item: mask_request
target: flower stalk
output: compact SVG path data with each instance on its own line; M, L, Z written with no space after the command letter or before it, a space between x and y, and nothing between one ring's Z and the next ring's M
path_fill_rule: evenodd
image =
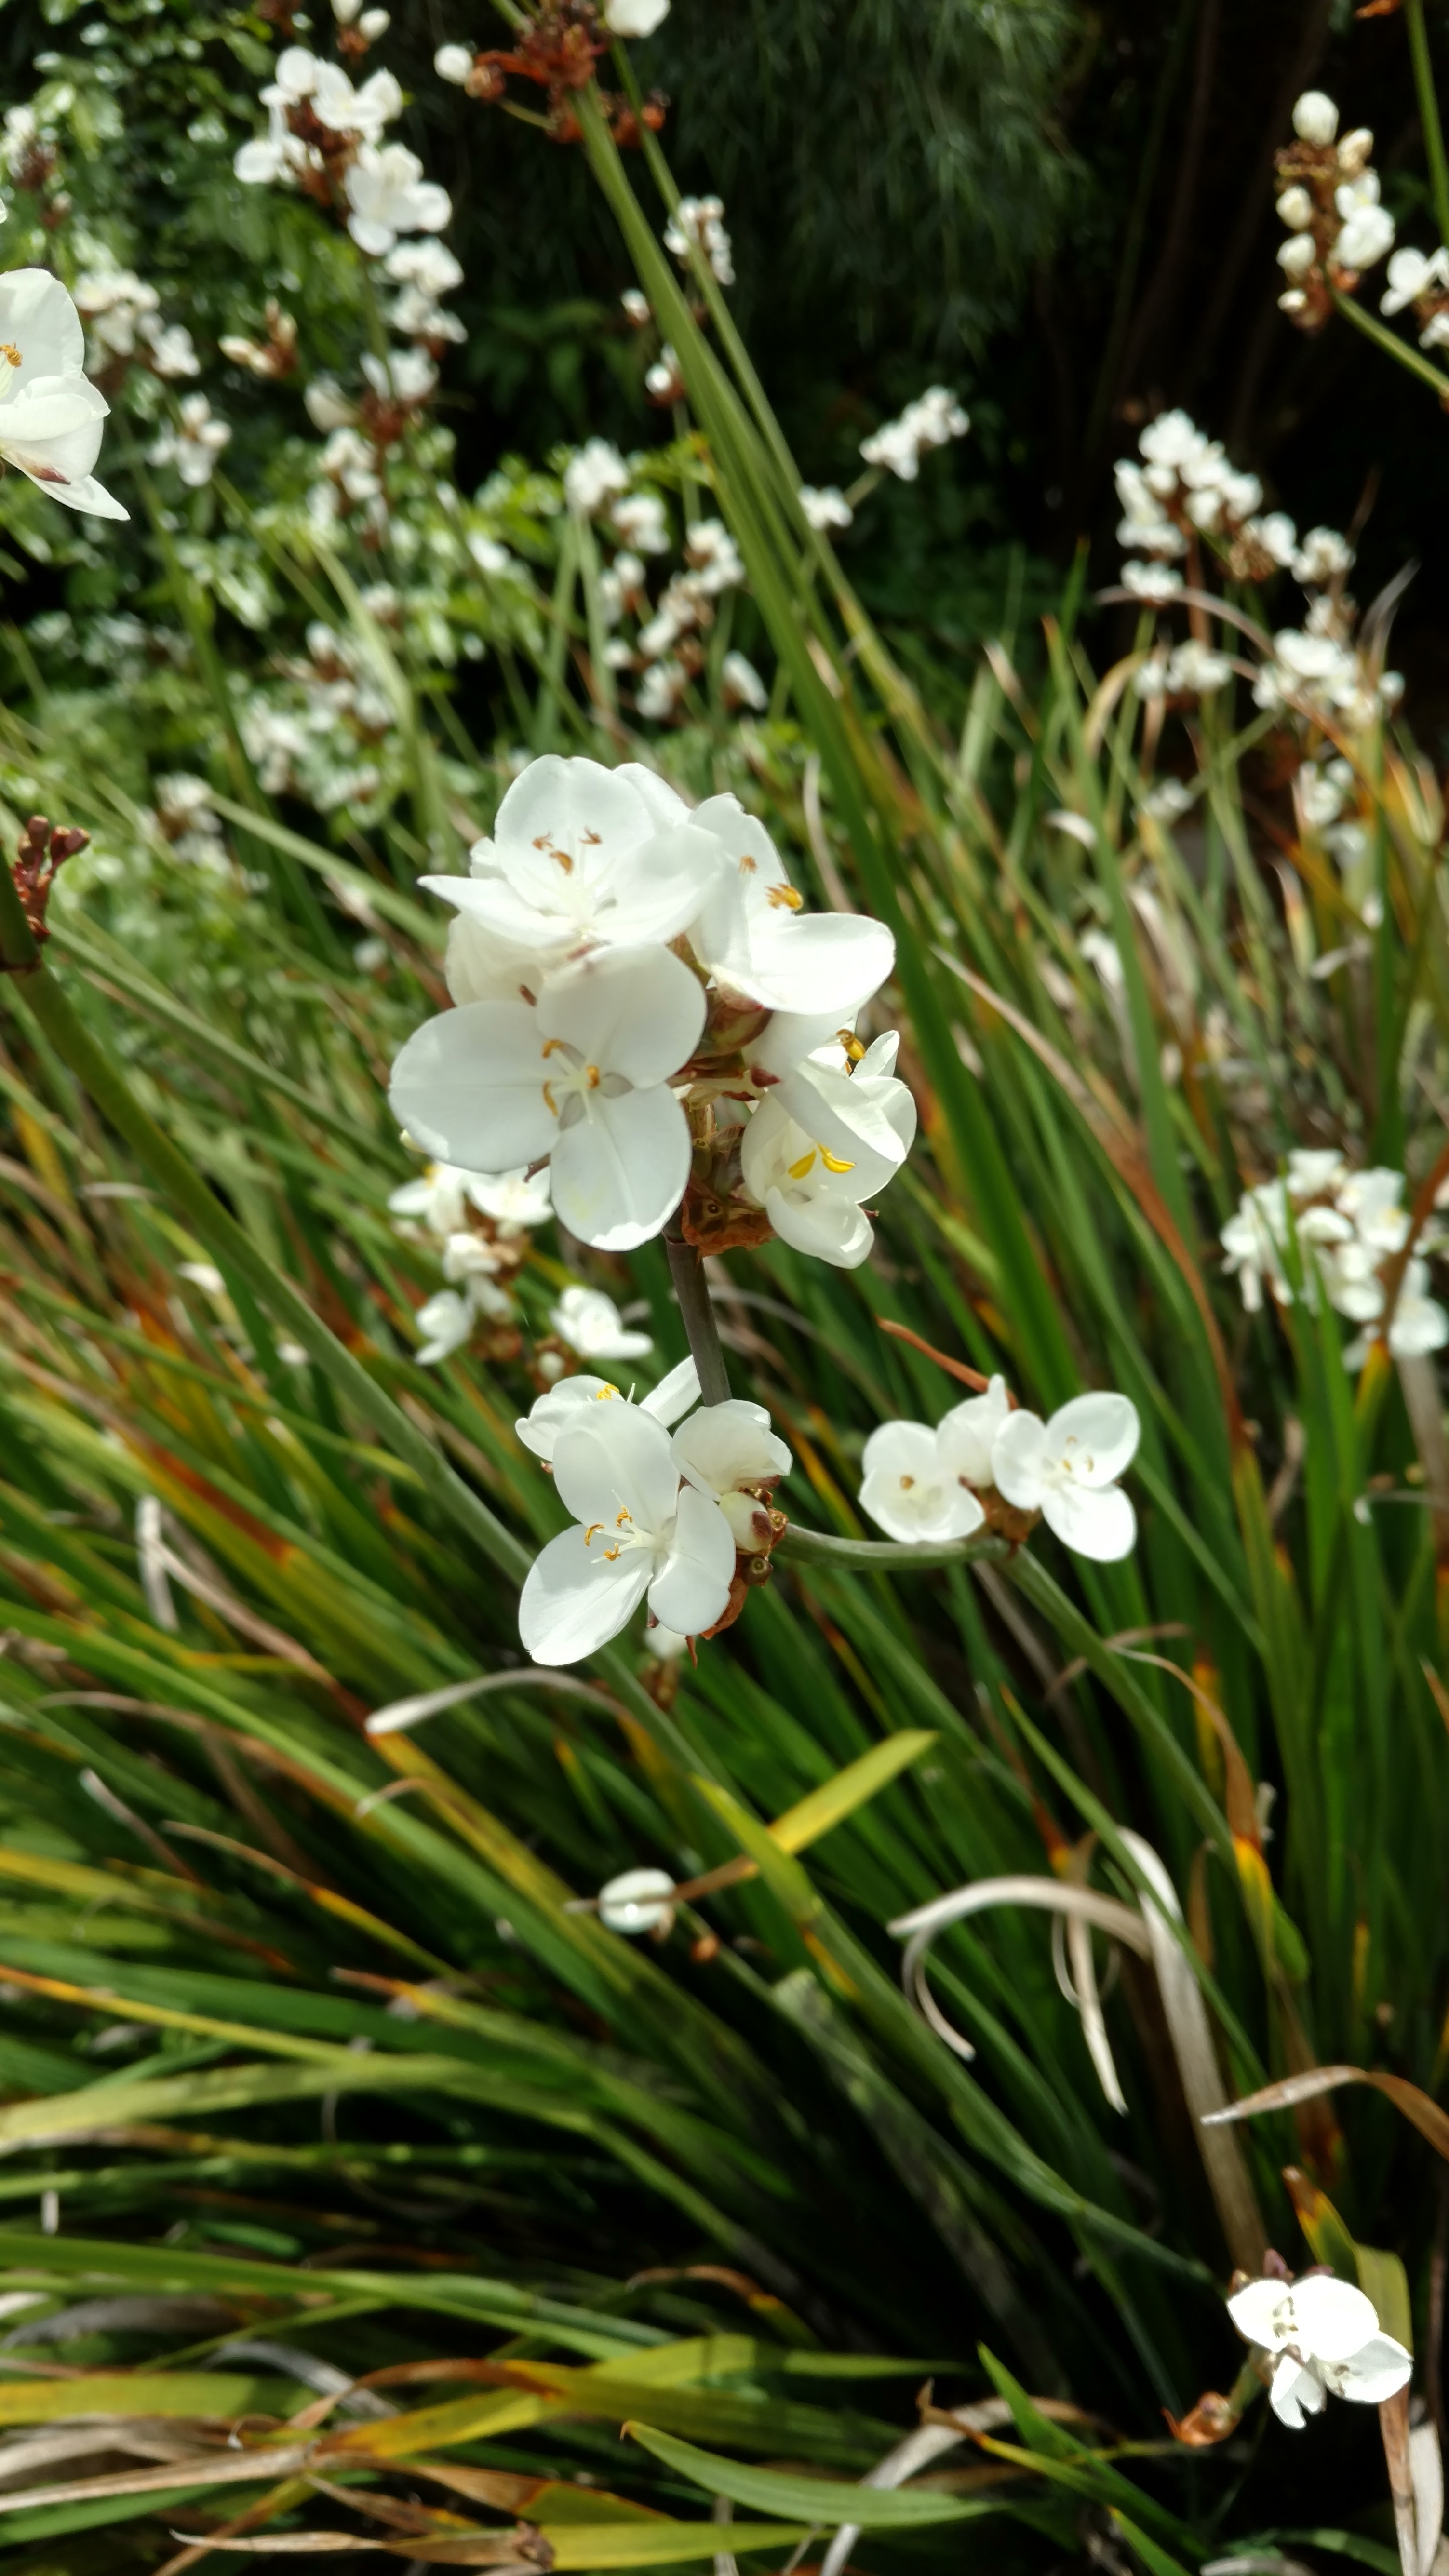
M672 1283L698 1374L702 1403L711 1405L729 1400L730 1390L725 1360L701 1254L683 1237L683 1201L663 1232Z

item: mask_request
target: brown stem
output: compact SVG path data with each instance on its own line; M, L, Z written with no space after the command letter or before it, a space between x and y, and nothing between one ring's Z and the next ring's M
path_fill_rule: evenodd
M1379 2412L1403 2576L1418 2576L1417 2529L1409 2443L1409 2397L1407 2386L1379 2406Z
M666 1226L664 1239L672 1281L699 1377L702 1402L708 1406L729 1400L730 1391L726 1365L700 1254L685 1240L682 1229L683 1204Z

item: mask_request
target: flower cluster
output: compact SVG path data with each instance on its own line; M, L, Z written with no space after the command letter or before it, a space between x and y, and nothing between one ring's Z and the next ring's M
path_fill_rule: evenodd
M664 231L664 244L674 258L687 267L692 249L702 254L719 285L729 287L735 282L730 236L724 226L724 206L719 196L681 197Z
M446 1285L420 1307L415 1320L424 1340L417 1355L421 1365L432 1365L454 1354L469 1341L479 1317L495 1325L512 1326L514 1309L506 1287L528 1254L531 1228L546 1221L551 1213L546 1174L529 1177L521 1170L492 1176L446 1164L430 1164L423 1173L391 1193L388 1206L413 1238L421 1231L441 1247L441 1265ZM518 1336L510 1333L507 1352L516 1352Z
M1180 408L1157 415L1139 434L1139 459L1120 459L1114 473L1123 516L1116 535L1129 554L1122 576L1124 587L1145 601L1165 603L1184 587L1179 562L1193 555L1204 536L1221 550L1234 580L1264 580L1283 567L1297 569L1298 545L1295 524L1281 512L1262 513L1263 489L1256 475L1234 469L1221 443L1208 438Z
M190 378L199 374L199 363L189 329L180 324L166 324L160 316L158 291L128 270L108 267L84 271L76 280L74 299L78 310L89 326L93 345L91 362L96 374L112 380L134 358L163 380Z
M904 1420L880 1426L866 1443L860 1506L891 1538L904 1543L940 1543L969 1537L986 1527L1019 1542L1040 1515L1067 1547L1097 1562L1112 1562L1127 1556L1136 1540L1133 1504L1117 1482L1134 1457L1140 1438L1140 1420L1130 1399L1112 1392L1092 1392L1070 1400L1046 1421L1014 1405L999 1375L981 1393L954 1407L935 1427Z
M749 1588L769 1577L771 1549L785 1523L771 1497L792 1463L790 1450L771 1430L764 1408L739 1399L698 1407L698 1380L693 1360L684 1362L636 1406L610 1382L583 1373L568 1377L541 1397L517 1427L520 1440L548 1465L575 1524L546 1545L528 1575L520 1601L520 1635L526 1651L538 1662L555 1665L579 1661L619 1634L646 1596L653 1620L682 1637L709 1636L736 1618Z
M453 1009L429 1021L406 1043L392 1071L394 1113L425 1152L475 1171L551 1166L553 1207L578 1240L621 1251L658 1235L678 1210L685 1238L706 1252L779 1237L844 1268L864 1260L874 1239L864 1204L899 1170L915 1131L914 1100L894 1074L895 1036L862 1047L853 1020L891 970L894 943L885 927L857 915L807 916L763 827L725 793L692 810L650 771L547 756L530 764L507 790L492 839L474 845L470 876L422 880L455 908L446 957Z
M434 67L439 76L484 105L506 101L509 77L524 80L547 93L546 129L557 143L579 142L582 131L574 101L578 92L589 86L613 38L643 38L654 32L667 14L670 0L540 0L532 14L519 22L512 49L471 50L459 42L446 42L435 51ZM664 122L665 102L657 92L642 102L599 87L595 97L619 146L636 147L642 130L657 132Z
M1364 1365L1386 1306L1386 1272L1408 1243L1413 1219L1403 1203L1404 1174L1384 1167L1352 1170L1336 1149L1296 1149L1288 1155L1285 1174L1244 1192L1236 1212L1221 1231L1227 1273L1237 1278L1245 1309L1252 1314L1262 1310L1264 1286L1281 1308L1300 1300L1313 1311L1321 1291L1332 1309L1363 1328L1343 1354L1350 1369ZM1405 1358L1437 1350L1449 1342L1449 1312L1429 1295L1429 1253L1442 1247L1443 1237L1424 1238L1406 1264L1386 1336L1392 1357ZM1290 1258L1301 1283L1295 1288L1289 1275Z
M93 472L109 407L105 397L84 373L84 331L77 308L62 283L45 269L21 268L0 277L0 461L23 474L49 496L94 517L124 520L130 515L96 479Z
M268 133L241 146L233 161L237 178L248 184L284 184L299 187L326 205L345 209L348 231L366 255L381 258L393 251L401 237L440 232L452 217L448 191L424 177L421 161L402 144L384 144L382 135L403 109L403 91L391 71L377 70L357 89L341 65L324 61L300 45L291 45L277 59L274 79L260 94L269 114Z
M1382 314L1390 319L1412 305L1420 330L1419 346L1425 350L1449 346L1449 251L1441 246L1428 256L1410 246L1395 251L1388 263L1386 291L1379 302Z
M1380 202L1380 182L1371 164L1373 135L1361 127L1338 140L1338 109L1325 94L1312 90L1299 97L1293 109L1294 142L1275 157L1280 189L1276 207L1287 233L1276 254L1286 279L1279 306L1300 329L1319 330L1332 313L1333 292L1351 292L1361 273L1377 264L1394 246L1394 220Z
M1376 2309L1362 2290L1325 2273L1310 2273L1294 2280L1281 2273L1245 2283L1227 2300L1228 2312L1239 2333L1265 2357L1270 2368L1269 2395L1274 2414L1291 2429L1301 2429L1309 2416L1323 2412L1330 2394L1361 2404L1381 2405L1406 2385L1412 2371L1412 2356L1398 2341L1381 2330Z
M955 439L968 434L970 417L948 389L935 385L907 405L903 413L860 442L860 453L868 465L891 472L904 482L918 479L922 455Z
M165 423L150 450L150 461L157 466L174 466L184 487L199 490L209 483L221 454L232 437L231 425L212 415L209 399L199 391L181 398L174 421Z

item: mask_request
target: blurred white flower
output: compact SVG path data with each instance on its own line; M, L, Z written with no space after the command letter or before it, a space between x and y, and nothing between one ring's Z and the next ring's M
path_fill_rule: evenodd
M730 238L723 224L724 206L719 196L681 197L666 226L663 237L665 246L680 264L687 264L691 247L702 253L718 283L730 287L735 281Z
M724 656L720 672L721 689L726 705L747 707L756 712L765 712L769 703L769 693L759 673L743 653L733 649Z
M1338 126L1338 110L1333 101L1320 91L1307 91L1297 99L1292 112L1292 121L1295 134L1306 143L1324 149L1334 141Z
M682 400L685 390L684 381L677 354L667 341L662 347L658 358L645 372L645 387L652 399L661 404Z
M89 324L95 341L109 354L125 357L134 353L138 326L143 317L156 313L159 301L156 290L128 270L107 269L83 272L76 283L74 304Z
M24 475L52 498L92 516L124 520L130 515L93 476L109 404L83 372L84 333L77 308L59 279L41 269L22 268L0 276L0 460Z
M854 513L838 486L816 487L806 485L801 487L798 495L807 523L814 529L821 532L848 527L853 523Z
M1323 2411L1330 2393L1363 2404L1381 2404L1406 2385L1412 2370L1411 2355L1393 2338L1381 2332L1375 2306L1359 2288L1329 2276L1311 2274L1295 2282L1270 2277L1249 2283L1227 2301L1229 2314L1242 2337L1267 2353L1273 2365L1269 2399L1278 2418L1292 2429L1301 2429L1308 2416Z
M922 454L970 431L969 416L949 390L936 385L909 404L900 416L860 443L860 452L866 463L888 470L907 482L918 478Z
M708 595L716 595L743 582L745 578L745 567L733 536L718 518L708 518L696 522L685 530L684 551L687 562L698 574L702 590Z
M483 1177L463 1167L436 1161L389 1194L388 1205L391 1212L407 1219L419 1218L439 1240L450 1237L464 1226L467 1204L477 1204L473 1187Z
M1136 1541L1134 1506L1116 1481L1130 1464L1140 1440L1140 1420L1130 1399L1117 1393L1092 1392L1070 1400L1046 1421L1022 1410L1010 1414L995 1436L991 1461L993 1482L1006 1501L1021 1510L1040 1510L1049 1527L1069 1548L1097 1562L1112 1562L1127 1556Z
M648 297L638 287L630 287L621 292L620 303L626 317L634 328L639 329L646 327L652 318Z
M1175 567L1162 563L1130 560L1122 567L1122 587L1148 604L1164 604L1180 593L1183 587L1182 575Z
M668 1901L676 1884L668 1872L643 1866L620 1874L603 1886L598 1899L598 1917L605 1929L633 1937L666 1929L673 1921L673 1908ZM674 1636L677 1632L656 1628L646 1632L646 1643L655 1635ZM688 1640L680 1636L681 1652Z
M1380 189L1377 175L1371 168L1337 186L1334 203L1342 224L1332 248L1332 257L1343 270L1361 271L1375 264L1393 245L1395 229L1393 219L1379 202Z
M642 39L655 32L669 13L670 0L604 0L602 16L611 33L625 39Z
M566 1289L548 1314L553 1332L583 1359L604 1362L645 1357L654 1348L650 1335L624 1327L616 1303L605 1292L574 1284Z
M443 1289L432 1296L416 1312L415 1321L423 1339L415 1356L420 1365L432 1366L453 1355L467 1343L473 1327L474 1310L470 1300L452 1289Z
M1345 574L1352 568L1354 553L1343 534L1326 527L1319 527L1308 532L1294 556L1291 568L1295 579L1305 586L1324 585Z
M1295 183L1288 186L1279 196L1276 202L1276 210L1281 221L1292 231L1300 232L1312 225L1314 210L1313 200L1308 190L1300 184Z
M178 421L164 424L149 453L152 464L173 466L188 489L201 489L210 482L220 455L233 435L229 424L212 416L208 399L200 392L183 397L178 407Z
M584 516L593 516L615 497L627 491L630 479L629 470L619 450L601 437L592 437L568 460L563 479L565 500L570 509Z
M438 385L437 366L426 352L416 349L391 349L384 358L372 352L363 353L360 362L361 369L373 392L383 399L391 399L411 407L427 402Z
M440 232L452 218L452 204L446 188L424 178L422 161L405 146L397 143L381 146L364 142L343 179L349 208L348 231L361 250L378 258L392 251L401 234Z
M1413 247L1404 247L1395 251L1389 261L1387 272L1387 289L1380 301L1380 311L1386 316L1394 316L1427 292L1449 290L1449 252L1441 246L1428 256Z
M194 377L200 373L200 364L189 330L181 324L160 325L153 317L146 317L140 325L140 335L145 345L147 362L153 373L166 381Z
M673 717L688 686L688 674L680 663L672 659L664 659L654 663L643 673L636 695L637 710L642 718L651 722L664 722Z
M654 492L637 492L624 495L611 505L609 515L613 526L626 545L645 555L659 555L668 551L670 541L668 524L662 499Z
M1276 254L1277 261L1290 279L1300 279L1314 266L1318 256L1316 243L1310 233L1296 232L1279 244Z
M548 1169L529 1174L525 1165L498 1175L470 1174L468 1195L472 1204L510 1234L544 1223L553 1215Z
M473 68L474 54L469 47L460 43L444 43L434 54L434 69L437 75L446 82L460 86L465 84Z
M1167 665L1166 685L1169 692L1177 694L1207 695L1226 685L1234 675L1230 657L1190 638L1174 649Z

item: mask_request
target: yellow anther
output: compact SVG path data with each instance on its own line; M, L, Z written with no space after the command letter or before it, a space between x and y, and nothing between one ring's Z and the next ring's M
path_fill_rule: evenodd
M816 1158L815 1150L813 1146L806 1154L788 1167L790 1178L802 1181L810 1171Z
M898 1479L902 1490L909 1490L913 1488L916 1480L911 1474L904 1474Z
M572 857L556 845L547 834L537 836L532 845L535 849L546 852L556 860L566 874L572 874L574 863Z
M620 1547L616 1546L604 1551L604 1560L610 1562L617 1561L623 1551Z
M854 1162L833 1156L823 1145L820 1149L822 1160L828 1170L838 1174L849 1172L855 1168Z
M799 892L786 883L772 884L768 890L768 900L773 907L796 911L801 908L803 899Z
M558 1111L551 1084L546 1080L542 1085L543 1096L551 1114L558 1118Z
M599 1068L594 1065L588 1065L585 1070L587 1084L590 1089L598 1087L601 1078Z
M864 1044L852 1031L846 1028L842 1028L836 1032L837 1040L842 1047L852 1068L861 1061L866 1051Z
M616 1517L615 1528L621 1528L632 1521L632 1515L626 1508L620 1510Z
M22 353L14 344L6 343L0 343L0 355L6 359L12 367L18 369L23 363Z
M593 1536L605 1528L606 1523L600 1522L587 1526L584 1533L585 1546L589 1545Z
M565 1050L566 1042L556 1037L546 1041L542 1049L542 1055L546 1059L556 1052Z
M593 1400L598 1401L618 1398L618 1389L611 1384L605 1383L596 1390Z
M757 862L751 855L745 854L740 859L738 864L741 872L746 874L757 872Z

